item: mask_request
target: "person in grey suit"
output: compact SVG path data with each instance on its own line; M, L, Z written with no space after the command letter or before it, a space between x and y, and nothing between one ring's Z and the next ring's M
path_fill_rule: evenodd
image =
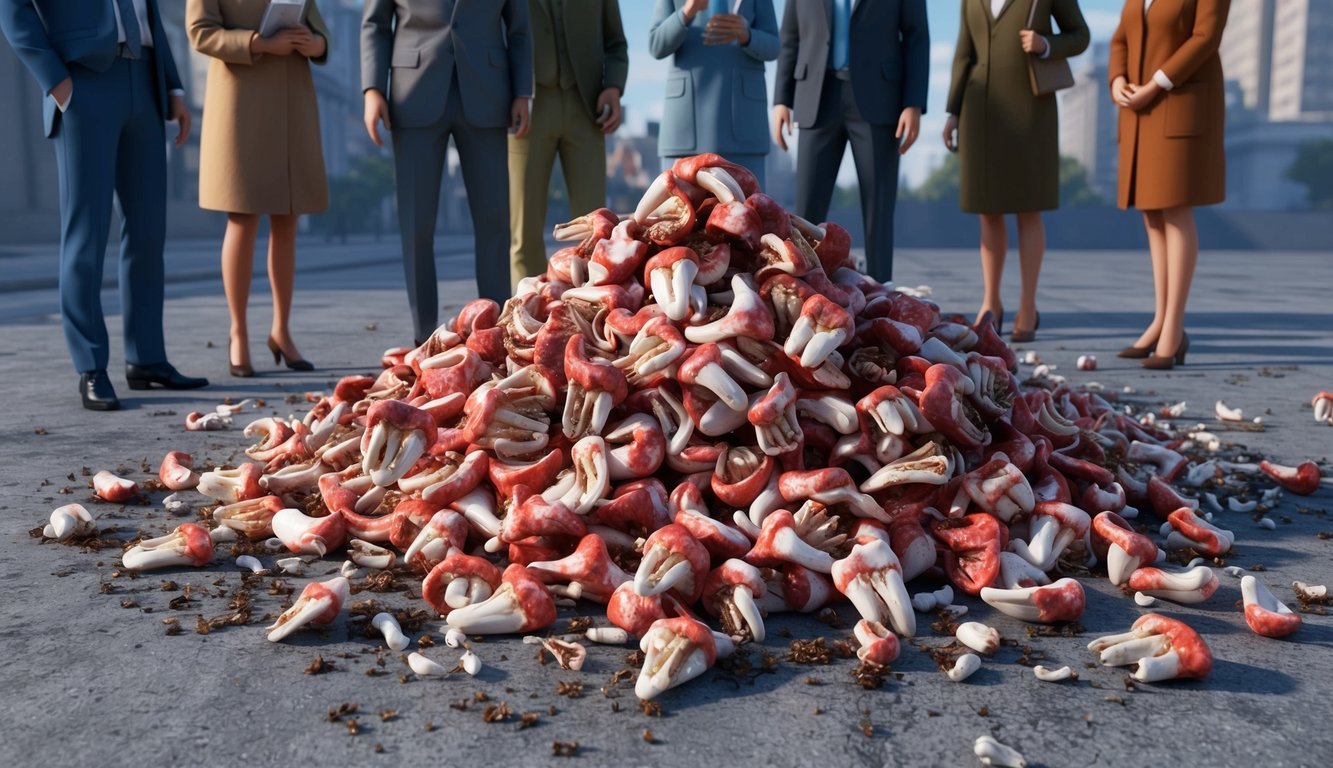
M664 160L710 152L717 153L751 170L763 185L765 159L770 149L765 106L767 96L764 63L778 58L777 20L771 0L658 0L649 40L649 52L656 58L672 57L657 149Z
M788 0L781 27L781 52L778 59L773 114L774 140L785 152L794 121L799 130L796 181L796 213L814 222L825 221L846 145L850 140L860 188L868 274L884 282L893 279L893 221L897 192L899 156L906 153L919 135L920 117L925 111L930 61L928 25L925 0Z
M474 226L476 279L479 295L503 303L510 294L507 154L506 127L520 137L527 136L533 83L533 56L527 0L366 0L361 35L365 126L372 140L382 147L379 124L392 132L398 209L408 292L416 341L421 344L436 328L438 316L437 284L433 244L440 188L449 137L455 141Z
M67 345L80 378L79 389L84 408L113 411L121 406L106 372L110 346L101 303L103 265L115 196L123 213L120 248L120 280L127 382L131 389L146 389L154 385L175 389L203 387L208 380L183 376L167 362L163 329L166 168L164 120L178 121L177 147L183 146L190 132L190 115L155 0L0 0L0 29L47 96L44 105L45 133L54 140L60 179L61 235L59 280L62 318Z

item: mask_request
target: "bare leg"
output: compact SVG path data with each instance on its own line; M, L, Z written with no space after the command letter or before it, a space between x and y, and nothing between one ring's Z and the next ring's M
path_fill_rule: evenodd
M1036 305L1036 293L1046 245L1043 219L1040 212L1025 212L1017 215L1021 279L1020 305L1013 322L1014 329L1033 330L1037 324Z
M977 316L978 322L987 311L991 311L998 322L1003 312L1003 308L1000 293L1000 285L1006 258L1007 242L1007 230L1003 214L980 214L981 235L980 252L983 282L983 302Z
M1155 299L1153 320L1133 346L1146 349L1154 347L1161 335L1165 319L1168 290L1167 245L1165 218L1162 211L1144 211L1144 221L1149 243Z
M268 260L268 273L272 291L273 315L270 336L279 346L289 359L301 359L300 354L290 336L289 322L294 282L296 233L299 215L271 215Z
M229 354L229 363L233 365L250 366L250 356L248 347L247 308L253 269L254 249L260 218L257 214L230 213L222 247L221 258L223 284L230 315Z
M1162 211L1165 224L1167 289L1164 303L1162 332L1156 347L1158 356L1173 356L1179 350L1184 329L1184 319L1186 307L1198 258L1198 236L1191 206L1182 206Z

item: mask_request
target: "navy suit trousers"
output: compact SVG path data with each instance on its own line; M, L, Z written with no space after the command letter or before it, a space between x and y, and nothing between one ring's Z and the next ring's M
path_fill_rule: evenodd
M65 113L58 116L54 129L61 205L60 300L66 341L76 369L81 372L107 368L109 343L101 299L104 260L113 212L113 197L119 201L123 217L120 241L119 281L126 363L149 365L166 361L162 318L164 270L166 159L164 122L160 112L151 49L146 49L142 59L119 58L103 73L72 63L73 95Z

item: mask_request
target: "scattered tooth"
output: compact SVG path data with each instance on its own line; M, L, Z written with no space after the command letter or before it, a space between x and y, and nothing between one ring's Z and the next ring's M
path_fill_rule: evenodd
M289 557L276 560L276 565L282 572L299 577L304 571L304 561L299 557Z
M356 563L350 560L345 560L340 567L339 572L344 578L352 579L360 577L363 573Z
M1132 520L1137 518L1139 514L1139 510L1135 507L1131 505L1127 505L1118 513L1121 517L1127 520Z
M464 653L460 659L460 665L467 674L474 677L481 671L482 663L479 657L469 650Z
M1058 682L1070 679L1073 674L1072 669L1068 666L1064 666L1057 669L1051 669L1041 665L1037 665L1033 669L1034 676L1039 680L1047 682Z
M1254 500L1243 502L1234 497L1230 497L1227 501L1228 508L1234 512L1246 514L1253 512L1257 507L1258 503Z
M577 600L569 598L558 597L554 599L555 606L562 608L573 608L577 607Z
M1134 597L1135 603L1141 607L1151 607L1157 604L1157 599L1142 592L1135 592Z
M1224 511L1216 495L1210 492L1204 492L1202 496L1206 505L1211 511L1218 512Z
M267 551L272 553L286 550L286 547L280 539L274 537L264 540L262 545Z
M261 573L265 571L263 564L256 558L250 555L241 555L236 559L235 564L239 567L250 570L253 573Z
M973 750L975 755L983 765L992 766L999 768L1026 768L1027 762L1020 753L1012 748L999 742L990 735L983 735L976 739Z
M1032 378L1043 378L1048 377L1055 368L1055 367L1048 364L1039 364L1034 369L1032 373Z
M214 411L220 416L229 417L241 412L255 405L255 400L248 398L237 403L231 404L219 404Z
M596 643L618 645L627 643L630 639L629 633L625 630L618 627L591 627L585 631L585 637L590 641Z
M1255 417L1251 420L1255 425L1262 426L1263 422L1262 417Z
M1174 527L1168 522L1163 522L1159 527L1159 535L1164 537L1174 530Z
M1203 565L1208 565L1212 562L1202 557L1195 557L1185 565L1186 569L1191 569Z
M1276 526L1276 522L1271 518L1265 516L1256 521L1256 525L1261 528L1268 530L1275 530Z
M382 612L375 615L371 621L371 625L382 633L387 646L394 651L402 651L410 644L410 640L404 635L398 622L390 613Z
M1149 426L1155 425L1157 420L1156 414L1147 411L1139 420L1142 425Z
M950 612L956 618L964 616L968 613L968 606L964 605L946 604L946 605L938 606L943 610Z
M1244 420L1243 410L1239 408L1230 408L1223 400L1218 400L1215 405L1215 413L1217 418L1222 421L1233 422L1238 422Z
M1079 371L1095 371L1097 368L1097 358L1093 355L1082 355L1077 358L1076 366Z
M428 676L432 675L447 676L449 672L443 666L417 652L412 652L408 657L408 662L409 666L414 673L419 676Z
M1184 415L1187 405L1185 401L1181 401L1163 408L1163 413L1172 418L1179 418Z
M1084 388L1090 392L1100 392L1105 391L1105 386L1099 382L1093 381L1085 383Z
M1226 566L1223 570L1228 574L1234 577L1239 578L1245 575L1245 570L1237 566Z
M1167 554L1165 550L1159 547L1157 556L1154 560L1154 564L1165 562L1167 558Z
M542 645L544 639L538 636L529 635L522 637L522 643L526 645Z
M1000 633L994 628L978 622L966 622L958 626L955 634L957 641L977 652L988 655L994 654L999 648L1001 641Z
M981 661L980 657L972 653L967 653L959 657L952 668L946 674L951 681L958 682L965 680L981 668Z
M225 526L220 526L210 530L210 537L214 544L233 542L238 540L239 536L235 530Z
M1324 585L1309 585L1300 581L1294 581L1292 584L1293 589L1298 598L1309 600L1321 600L1327 597L1327 587Z
M1040 363L1040 358L1035 350L1026 350L1021 357L1021 362L1026 365L1036 365Z
M462 631L456 628L450 627L446 631L444 638L446 646L452 648L462 648L467 641L467 635Z
M188 512L192 508L189 502L185 499L184 500L179 492L171 494L163 499L163 506L166 511L171 514L183 514Z
M1262 492L1261 499L1266 504L1271 505L1280 500L1282 493L1282 489L1276 486Z

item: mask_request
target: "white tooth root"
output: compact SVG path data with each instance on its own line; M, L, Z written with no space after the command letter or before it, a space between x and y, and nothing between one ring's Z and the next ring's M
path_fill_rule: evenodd
M467 674L474 677L479 674L483 666L482 662L478 656L470 650L466 650L460 658L459 667Z
M446 646L450 648L459 648L464 646L467 641L467 636L462 630L451 627L446 630L444 638Z
M1217 418L1222 421L1237 422L1244 420L1243 410L1239 408L1231 408L1223 400L1217 400L1215 406L1215 413Z
M1077 679L1076 675L1069 666L1064 666L1056 669L1052 669L1042 665L1038 665L1033 668L1033 675L1039 680L1046 682L1059 682L1071 679Z
M967 622L960 625L956 631L956 639L964 645L981 654L990 655L994 654L999 648L1001 641L1000 633L994 628L978 622Z
M945 673L951 681L958 682L964 681L981 668L981 658L975 654L971 653L967 653L959 657L952 668Z
M415 674L419 676L446 676L450 673L441 665L417 652L414 652L408 655L408 665Z
M256 558L250 555L242 555L237 558L235 563L238 567L246 569L256 574L266 572L263 564Z
M617 627L591 627L586 630L584 636L591 642L600 644L617 645L622 645L629 642L630 637L627 631Z
M999 768L1026 768L1027 762L1019 752L1008 746L999 742L990 735L982 735L975 740L973 750L975 755L983 765L992 766Z
M382 612L375 615L371 621L372 626L383 634L387 647L394 651L402 651L410 644L410 640L404 635L398 622L390 613Z

